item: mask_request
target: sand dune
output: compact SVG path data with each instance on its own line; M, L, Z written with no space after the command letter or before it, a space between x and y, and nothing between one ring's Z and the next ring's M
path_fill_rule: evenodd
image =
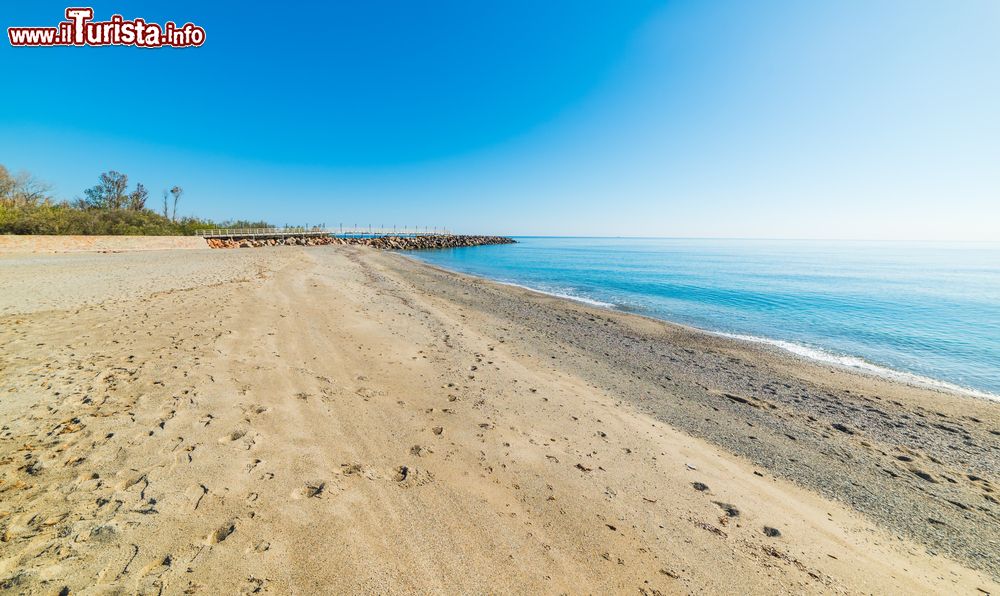
M997 464L995 442L977 466L988 471L954 488L980 508L965 512L982 530L984 558L978 560L961 539L950 552L916 530L907 534L881 514L813 484L806 471L781 471L773 461L741 448L743 434L761 413L741 414L732 399L714 393L719 374L706 372L703 392L723 409L658 409L652 405L686 401L690 385L650 393L605 370L614 355L595 357L596 344L543 330L534 321L599 315L585 307L435 271L401 256L358 247L256 249L0 258L0 587L16 593L276 593L363 592L396 593L970 593L999 590L988 574L997 557L996 505L979 494ZM879 392L914 394L912 410L935 396L898 386L768 358L769 373L783 379ZM999 429L993 408L949 396L942 407L973 412L981 427L968 423L969 440L989 443L988 429ZM859 468L883 461L860 444L880 445L860 432L815 446L856 456ZM683 346L684 337L646 320L616 314L607 326L630 325ZM882 490L919 510L931 507L885 476ZM942 455L925 468L937 477L961 466ZM733 342L704 349L722 359L743 357ZM712 419L732 440L695 425L694 418ZM791 419L793 411L776 398L773 410ZM757 432L766 442L774 432L765 425Z

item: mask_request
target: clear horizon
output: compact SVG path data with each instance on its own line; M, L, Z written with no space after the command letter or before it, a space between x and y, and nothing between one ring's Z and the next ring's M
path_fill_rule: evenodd
M659 239L696 240L731 240L776 241L831 242L845 241L850 242L916 242L975 243L992 244L1000 241L986 240L888 240L869 238L850 239L834 238L779 237L699 236L648 236L626 235L563 235L541 234L516 234L509 234L514 237L563 238L604 238Z
M991 242L1000 240L1000 75L999 3L978 0L951 7L927 1L797 3L777 0L750 7L738 2L558 2L537 6L524 2L472 6L456 3L369 5L306 3L297 13L304 21L246 8L184 1L164 4L91 2L98 20L116 13L153 22L195 22L208 32L205 46L187 49L87 48L15 48L0 42L0 56L20 91L0 96L0 163L13 171L26 170L53 185L57 199L74 199L112 168L149 187L154 205L162 188L178 184L186 189L180 212L212 218L265 219L275 224L437 225L461 232L517 235L825 240ZM2 26L55 25L68 5L40 0L5 5ZM252 40L266 27L272 43ZM301 37L302 27L315 27L321 35Z

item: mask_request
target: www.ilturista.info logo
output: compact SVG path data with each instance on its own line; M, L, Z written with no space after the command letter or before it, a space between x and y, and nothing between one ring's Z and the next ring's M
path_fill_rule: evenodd
M8 27L8 36L12 46L107 46L112 45L150 48L171 47L198 47L206 41L205 29L190 22L180 26L171 21L164 24L148 23L142 18L127 20L117 13L107 21L93 21L94 11L88 7L72 7L65 10L66 20L53 27Z

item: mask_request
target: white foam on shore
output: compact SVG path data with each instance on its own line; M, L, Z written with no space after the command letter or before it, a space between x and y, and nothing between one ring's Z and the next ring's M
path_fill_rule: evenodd
M947 391L1000 402L1000 395L982 391L916 374L899 371L874 364L859 357L836 354L819 349L787 341L755 336L713 331L701 328L697 329L715 335L754 343L772 346L806 359L860 371L877 376L922 387ZM494 282L523 289L541 294L578 302L597 307L618 310L619 306L614 304L569 294L546 290L480 275ZM653 316L653 318L672 323L669 319Z
M860 371L877 376L922 387L947 391L1000 402L1000 395L990 393L912 373L900 371L877 365L855 356L839 355L819 349L787 341L755 336L703 330L712 334L753 343L768 345L816 362L821 362ZM602 308L617 309L617 305L574 295L540 289L512 282L500 281L500 283L555 297L575 301Z
M516 287L538 293L551 296L583 303L593 306L612 309L617 307L613 304L579 296L540 289L512 282L502 281L496 280L504 285Z
M891 369L871 363L859 357L839 355L814 348L791 342L755 336L717 332L712 332L713 334L744 341L772 346L810 360L832 364L842 367L861 371L886 378L928 388L944 390L996 401L1000 401L1000 395L993 394L969 388L924 376Z

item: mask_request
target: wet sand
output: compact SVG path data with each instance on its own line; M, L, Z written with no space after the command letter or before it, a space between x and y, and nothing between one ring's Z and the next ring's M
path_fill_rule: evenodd
M995 593L1000 546L995 492L999 423L995 403L913 387L820 366L762 348L635 316L607 311L438 270L401 256L360 247L281 247L250 250L0 257L0 588L18 592L231 593L235 592L800 593Z

